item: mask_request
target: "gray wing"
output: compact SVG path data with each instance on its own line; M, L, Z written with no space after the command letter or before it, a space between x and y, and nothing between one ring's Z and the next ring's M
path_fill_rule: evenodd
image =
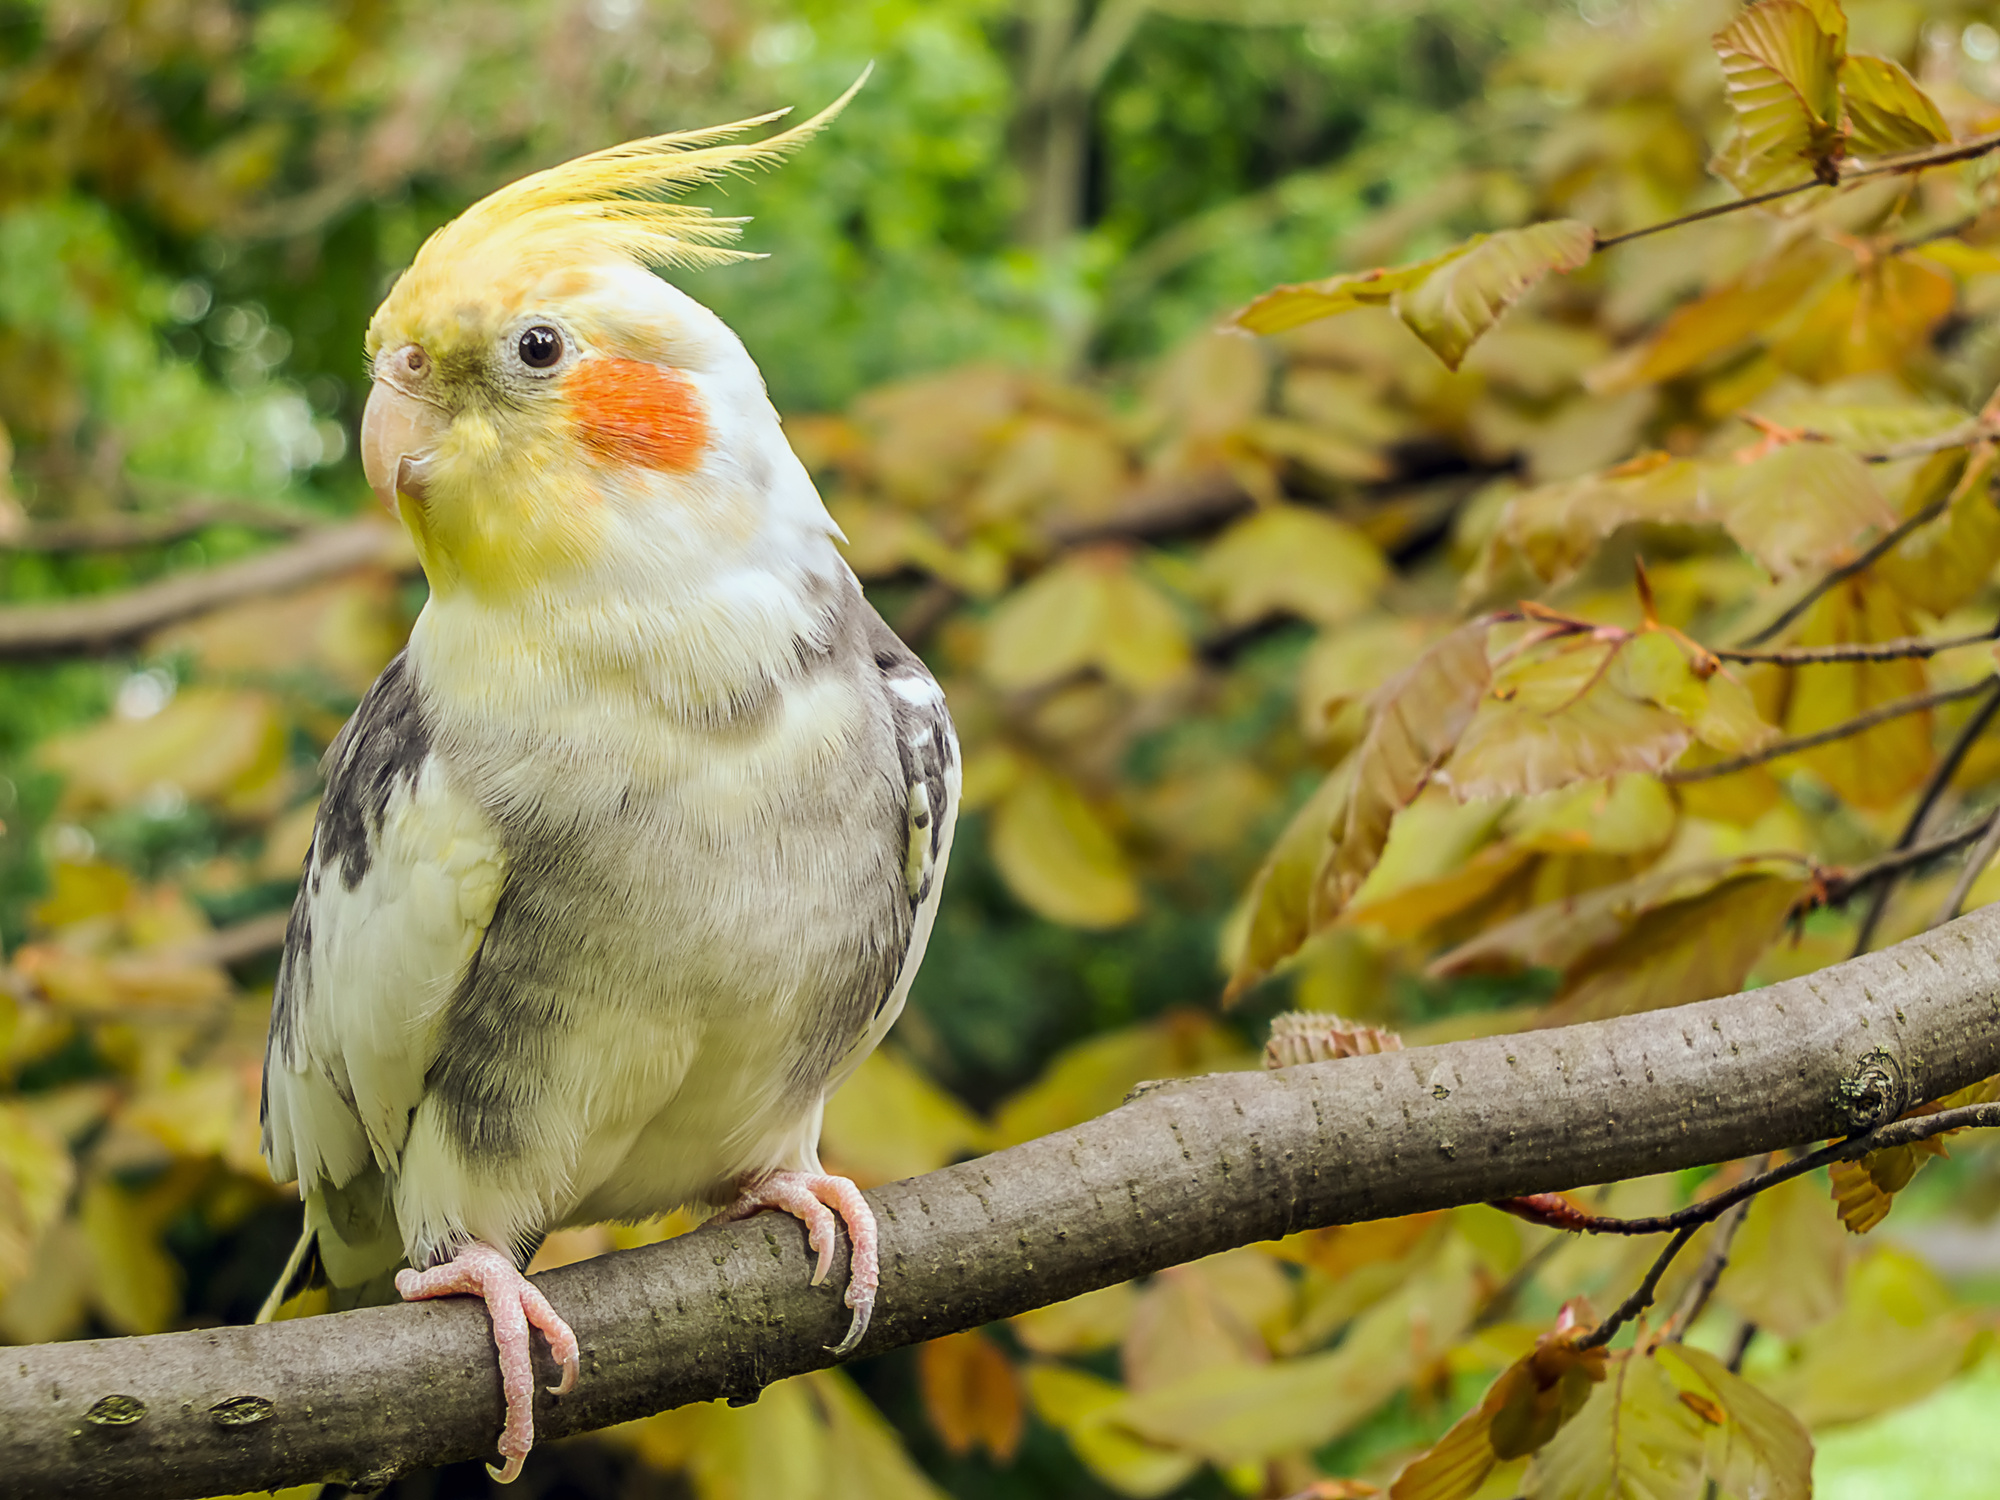
M829 1078L827 1093L838 1087L879 1043L900 1014L927 947L939 904L959 808L962 780L959 746L941 688L916 654L869 607L867 649L887 706L905 791L906 835L904 886L910 909L909 937L898 966L862 1033Z
M411 666L401 655L382 674L327 753L327 780L277 979L264 1073L264 1152L278 1181L297 1178L309 1212L343 1241L350 1235L381 1241L395 1229L384 1209L384 1174L393 1174L432 1058L439 1014L483 938L504 882L505 863L497 831L485 811L450 785L433 751ZM324 1233L320 1248L337 1283L346 1280Z

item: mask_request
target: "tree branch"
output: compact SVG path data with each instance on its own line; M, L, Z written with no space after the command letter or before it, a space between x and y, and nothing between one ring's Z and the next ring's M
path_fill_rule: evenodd
M401 529L371 518L314 531L289 544L229 565L173 576L127 591L51 604L0 606L0 660L27 660L113 649L170 623L250 598L289 590L371 564L398 566L410 559L409 544Z
M2000 1070L2000 907L1820 973L1720 1000L1595 1023L1283 1069L1207 1076L1154 1088L1102 1118L988 1157L874 1191L884 1242L882 1300L862 1353L875 1353L971 1327L1234 1246L1309 1229L1683 1168L1863 1130ZM487 1454L501 1421L500 1388L484 1310L461 1298L277 1324L12 1349L0 1374L0 1431L10 1500L116 1495L122 1500L171 1500L332 1478L372 1486L404 1471ZM551 1272L539 1282L584 1340L584 1381L570 1397L539 1397L538 1430L547 1440L716 1396L748 1400L773 1380L825 1366L846 1319L838 1283L811 1289L802 1226L770 1214Z
M1968 684L1896 700L1814 733L1771 742L1761 749L1725 760L1691 767L1672 767L1660 773L1660 779L1667 784L1684 784L1723 776L1860 733L1891 720L1989 692L1995 680L1991 674Z
M1825 646L1758 649L1717 647L1707 648L1716 657L1729 661L1796 666L1928 658L1947 651L1992 641L2000 635L2000 625L1992 629L1959 636L1934 638L1908 637L1876 642L1842 642Z

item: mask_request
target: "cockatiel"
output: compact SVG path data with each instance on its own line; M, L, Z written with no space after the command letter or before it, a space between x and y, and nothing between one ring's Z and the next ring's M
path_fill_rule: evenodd
M507 1402L497 1477L512 1480L533 1443L530 1324L546 1337L569 1389L579 1373L576 1338L521 1272L542 1236L561 1225L643 1218L682 1204L720 1205L726 1217L775 1207L805 1220L825 1278L838 1213L852 1240L847 1351L865 1332L877 1287L877 1226L855 1184L823 1172L816 1152L825 1100L880 1041L903 1006L934 920L960 793L959 751L939 686L864 599L813 484L786 442L755 365L729 328L651 269L722 261L738 224L665 199L719 174L773 161L831 119L853 91L812 122L755 145L729 143L760 120L628 143L526 178L494 193L431 237L372 319L362 448L369 482L412 534L432 591L409 640L327 752L326 787L279 971L265 1070L264 1148L276 1178L299 1180L307 1226L271 1304L322 1277L340 1288L395 1275L404 1299L477 1294L489 1308Z

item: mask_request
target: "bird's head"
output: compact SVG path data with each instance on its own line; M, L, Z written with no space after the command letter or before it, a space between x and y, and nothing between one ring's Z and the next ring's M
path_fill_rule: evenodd
M364 416L361 448L369 484L411 530L435 594L465 591L493 601L604 572L720 558L751 543L777 519L824 532L831 527L784 441L757 370L735 335L708 310L652 273L656 267L705 265L743 257L727 246L741 224L671 200L672 195L731 172L770 163L825 125L853 95L853 89L815 119L766 141L739 145L730 138L775 116L615 147L525 178L495 192L434 234L394 286L367 331L372 388Z

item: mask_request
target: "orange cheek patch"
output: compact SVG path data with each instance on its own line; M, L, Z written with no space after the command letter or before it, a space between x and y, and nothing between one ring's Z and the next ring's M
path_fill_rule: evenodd
M564 387L579 438L592 453L607 462L656 469L689 471L698 465L707 444L707 421L698 396L691 383L657 366L637 360L595 359L583 362L567 377Z

